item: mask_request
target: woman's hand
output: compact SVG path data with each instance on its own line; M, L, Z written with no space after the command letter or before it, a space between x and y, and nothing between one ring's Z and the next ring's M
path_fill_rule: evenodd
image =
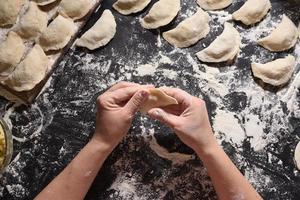
M206 106L204 101L198 98L194 97L187 93L179 89L169 88L161 88L165 93L173 97L178 101L178 105L169 106L163 109L157 108L152 109L148 112L149 116L160 121L168 126L173 129L178 136L184 143L196 151L201 157L201 153L211 148L212 147L216 147L217 143L212 131L207 112Z
M112 87L102 95L98 97L97 102L97 111L96 128L94 136L92 140L99 142L106 147L108 151L112 151L121 141L127 133L130 127L135 114L139 109L141 105L147 98L149 94L146 89L153 86L143 86L138 84L125 82L122 82L117 84Z

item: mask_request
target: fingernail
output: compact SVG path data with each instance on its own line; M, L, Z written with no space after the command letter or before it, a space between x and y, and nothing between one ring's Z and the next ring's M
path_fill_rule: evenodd
M159 110L157 110L153 111L154 118L155 117L159 117L161 113L160 112Z
M140 95L144 98L148 96L148 92L147 92L143 90L140 92Z

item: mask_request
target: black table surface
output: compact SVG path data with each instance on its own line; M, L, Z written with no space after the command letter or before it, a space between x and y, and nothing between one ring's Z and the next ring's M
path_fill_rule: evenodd
M0 99L1 114L11 126L14 137L14 147L13 160L1 178L0 191L0 199L32 199L58 174L62 171L72 159L86 144L93 133L95 122L95 102L97 97L113 84L121 80L125 80L145 84L153 84L157 86L171 86L183 89L196 96L203 98L207 103L210 119L219 142L237 166L265 199L300 199L300 174L293 161L293 151L300 138L299 99L299 72L300 44L287 52L279 53L271 53L257 45L250 37L252 29L260 26L271 27L278 22L284 12L297 24L299 23L299 7L290 4L283 0L272 0L273 8L264 21L253 27L246 27L239 23L233 22L235 27L241 32L243 43L240 54L234 64L230 65L224 63L212 66L202 65L194 54L205 47L222 32L223 27L219 18L238 9L244 1L238 0L224 11L212 12L211 31L209 36L190 48L178 50L159 37L160 33L173 27L196 10L196 1L182 0L182 9L177 17L170 25L154 31L145 30L140 25L139 20L146 12L124 17L112 9L112 1L104 1L101 8L94 13L86 26L85 30L92 26L105 9L111 9L118 24L116 36L106 47L93 51L72 47L49 80L44 90L32 105L28 106L19 105ZM192 150L180 142L173 132L159 123L139 115L135 119L127 137L115 150L105 163L85 199L217 199L216 195L206 171L199 159L194 156L182 162L178 162L172 155L179 155L178 159L193 154ZM290 83L281 89L262 84L259 80L254 78L249 65L254 60L264 62L286 55L288 52L298 57L296 70ZM234 136L222 129L226 120L220 125L220 116L231 116L246 134L241 136ZM152 145L157 144L168 151L164 157ZM254 123L255 128L247 127L255 117L260 123ZM255 130L263 130L263 135L256 135ZM232 122L228 122L229 133ZM265 36L268 30L260 32ZM158 142L153 143L153 136ZM261 148L254 145L264 145ZM232 128L233 133L238 129ZM250 134L246 130L253 130Z

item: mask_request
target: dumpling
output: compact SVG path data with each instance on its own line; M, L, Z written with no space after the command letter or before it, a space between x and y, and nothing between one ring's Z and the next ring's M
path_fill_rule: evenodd
M77 28L73 21L60 15L58 15L49 25L43 32L38 41L41 46L44 50L45 51L55 50L59 50L63 48L67 45L71 38L75 33Z
M17 66L15 70L8 78L5 82L6 85L16 91L28 91L34 88L37 84L43 80L46 75L49 61L43 50L40 46L41 45L35 45L28 54L22 62Z
M149 92L150 94L148 98L143 104L140 109L140 111L142 114L146 114L147 112L153 108L157 108L164 107L170 105L174 105L178 104L177 100L174 98L168 95L161 90L159 89L149 89Z
M0 0L0 25L1 27L14 24L16 23L19 13L23 5L24 1L22 0Z
M198 5L202 8L206 10L217 10L225 8L232 4L232 0L197 0Z
M271 8L271 5L270 0L248 0L241 8L232 14L233 19L238 21L242 21L245 25L249 25L254 24L262 20Z
M123 15L127 15L139 12L143 10L151 1L152 0L119 0L113 4L113 8Z
M260 45L269 50L273 52L278 52L287 50L295 46L299 34L296 26L285 14L280 24L276 27L276 29L272 31L270 35L257 41Z
M226 22L224 26L224 28L223 33L214 40L208 47L201 51L196 54L199 59L204 62L214 63L219 62L231 61L234 60L240 49L241 39L238 31L234 28L232 24Z
M183 21L175 28L171 30L164 33L163 34L164 39L174 46L177 47L181 48L188 47L196 43L201 39L205 37L206 37L210 30L209 24L210 18L208 14L201 9L199 9L194 15L188 18Z
M93 0L62 0L59 5L59 12L64 16L66 16L71 18L75 20L80 19L87 15L87 14L92 8L94 4L93 5Z
M298 26L298 31L299 37L300 39L300 22Z
M158 0L160 1L156 2L150 10L148 14L141 20L141 24L143 28L150 29L155 29L168 24L176 17L180 9L180 0Z
M15 68L21 60L24 54L25 50L25 46L22 40L19 35L14 32L11 31L4 42L0 43L0 79L3 79L11 74Z
M300 143L299 141L295 149L294 155L294 159L296 166L298 169L299 171L300 169Z
M31 1L28 9L24 16L21 19L15 31L23 38L26 39L30 39L38 37L43 31L47 26L48 19L47 18L47 14L39 9L36 3Z
M279 86L284 84L288 82L290 79L294 71L295 65L295 57L288 55L287 57L275 60L271 62L265 64L253 63L251 65L254 76L261 79L264 82L275 86Z
M36 1L38 5L42 6L50 4L55 2L56 1L58 0L35 0L35 3Z
M113 15L110 10L105 10L100 18L91 29L88 30L76 43L77 46L85 47L91 50L93 50L106 45L110 41L111 41L114 36L116 32L116 24L115 19Z

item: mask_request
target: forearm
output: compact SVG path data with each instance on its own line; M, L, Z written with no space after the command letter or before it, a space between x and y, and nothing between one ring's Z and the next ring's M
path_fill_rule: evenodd
M108 155L109 155L112 149L108 146L107 146L96 140L92 139L80 152L64 170L34 199L39 200L46 200L50 199L63 200L70 200L83 199L88 191L94 179L98 173Z
M262 199L256 191L240 172L232 162L220 146L219 146L216 141L213 145L204 151L198 150L197 153L203 162L208 171L209 176L210 176L213 183L215 189L218 195L219 199L223 200L242 199L247 200L251 200Z

